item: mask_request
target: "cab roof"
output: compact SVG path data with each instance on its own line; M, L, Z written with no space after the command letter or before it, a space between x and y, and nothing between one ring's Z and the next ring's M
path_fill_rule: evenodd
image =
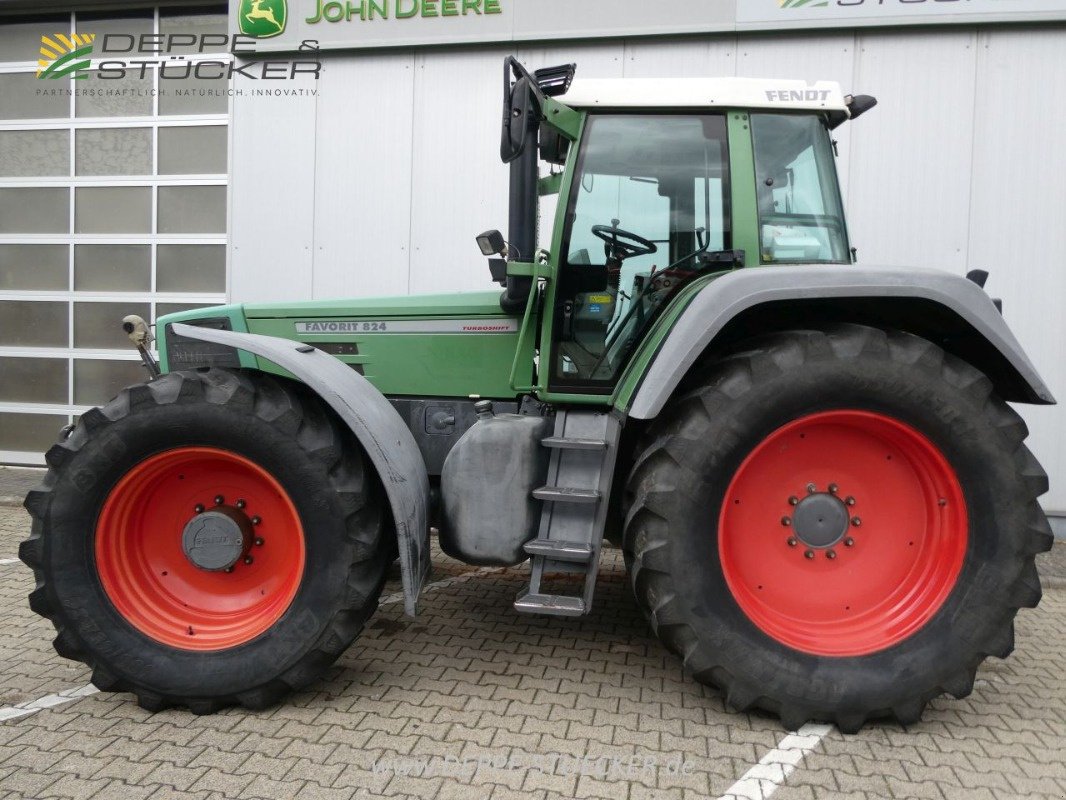
M569 107L585 109L672 108L694 109L718 107L821 111L845 118L849 116L848 104L839 84L831 81L808 82L794 79L765 79L727 77L719 78L641 79L575 79L566 93L557 98Z

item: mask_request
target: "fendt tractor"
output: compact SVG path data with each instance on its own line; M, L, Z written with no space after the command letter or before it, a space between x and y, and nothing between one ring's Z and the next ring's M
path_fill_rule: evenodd
M932 697L969 695L980 662L1012 652L1016 611L1037 605L1041 591L1034 557L1053 541L1038 499L1048 478L1024 444L1027 426L1009 404L1055 401L983 286L988 273L858 267L845 221L834 161L833 131L877 102L828 82L740 79L574 80L574 64L530 72L510 57L505 62L501 158L510 168L508 230L475 237L501 290L371 299L224 305L162 316L152 330L137 316L122 321L151 376L59 432L43 483L25 498L34 525L19 554L37 576L30 606L55 624L58 654L86 663L100 690L132 692L147 710L179 705L204 714L234 703L257 710L315 682L360 633L397 558L406 613L413 615L430 566L431 527L447 555L473 565L529 565L528 584L513 601L516 613L578 617L590 613L604 539L622 550L632 592L654 631L696 680L719 687L732 709L766 709L792 730L813 719L855 731L873 717L915 723Z

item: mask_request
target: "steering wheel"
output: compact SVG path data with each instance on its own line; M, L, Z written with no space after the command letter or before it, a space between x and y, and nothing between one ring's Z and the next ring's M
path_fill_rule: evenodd
M631 257L651 254L657 251L656 244L638 235L617 227L620 220L614 219L611 225L595 225L591 227L591 232L606 243L605 252L608 258L616 258L620 261Z

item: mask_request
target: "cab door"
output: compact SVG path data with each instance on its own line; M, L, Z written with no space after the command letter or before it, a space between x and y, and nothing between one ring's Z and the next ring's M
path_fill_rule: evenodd
M556 276L546 291L538 384L546 400L589 399L600 402L611 393L638 343L681 288L709 269L707 255L732 249L726 114L630 114L590 114L585 124L564 212L559 218L563 227L558 243Z

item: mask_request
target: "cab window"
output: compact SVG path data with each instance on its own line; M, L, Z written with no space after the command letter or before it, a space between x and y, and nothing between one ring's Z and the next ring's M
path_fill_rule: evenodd
M818 115L785 115L753 114L751 118L755 161L762 263L850 263L844 216L838 185L830 136L824 122Z
M728 199L728 164L724 115L653 115L592 115L587 122L563 237L564 260L556 293L551 385L609 391L637 344L671 298L686 284L708 268L703 255L731 247Z

